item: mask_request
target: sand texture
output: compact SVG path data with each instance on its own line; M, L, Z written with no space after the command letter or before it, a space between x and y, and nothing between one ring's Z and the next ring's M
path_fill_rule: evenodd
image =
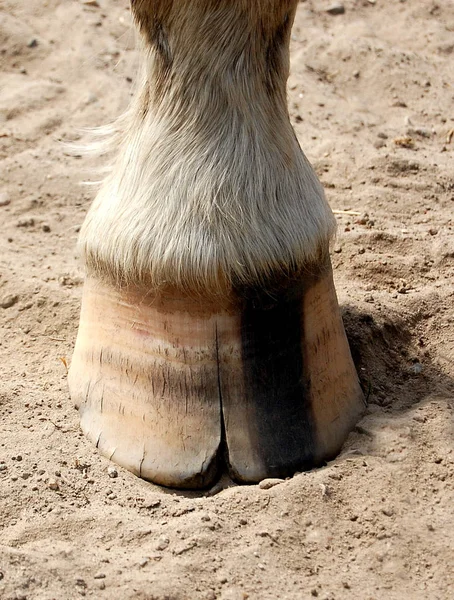
M300 141L322 181L339 224L332 254L335 279L353 355L369 403L366 415L348 439L340 456L324 468L260 486L230 486L217 494L177 493L147 483L103 459L79 431L78 415L69 398L66 379L78 325L83 272L76 253L76 236L95 191L80 182L95 179L94 160L70 156L59 141L77 139L80 128L106 124L127 107L139 63L127 0L0 0L0 599L5 600L71 600L83 597L114 600L311 600L444 600L454 597L454 453L453 449L454 365L454 3L449 0L344 0L345 14L331 15L328 0L301 1L292 35L289 92L290 115Z

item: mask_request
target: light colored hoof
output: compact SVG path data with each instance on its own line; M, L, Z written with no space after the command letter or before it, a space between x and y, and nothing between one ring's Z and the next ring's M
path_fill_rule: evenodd
M152 295L143 290L126 288L119 290L89 278L85 284L79 332L69 375L70 393L80 411L82 429L105 456L142 477L162 485L189 488L207 487L226 469L237 482L256 482L268 477L285 477L320 464L336 454L364 408L364 401L346 339L329 266L321 275L305 277L279 293L248 290L221 300L186 297L171 290Z

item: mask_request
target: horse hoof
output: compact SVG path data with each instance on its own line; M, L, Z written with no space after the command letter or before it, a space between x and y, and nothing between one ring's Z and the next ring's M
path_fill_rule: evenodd
M268 477L285 477L320 464L336 454L364 408L364 401L346 339L332 279L331 266L316 275L308 275L290 284L282 291L241 290L226 298L209 299L186 296L174 289L151 294L144 289L130 288L118 289L90 278L85 283L79 331L69 375L70 393L80 411L82 430L104 455L143 478L165 486L187 488L206 488L225 470L238 482L256 482Z

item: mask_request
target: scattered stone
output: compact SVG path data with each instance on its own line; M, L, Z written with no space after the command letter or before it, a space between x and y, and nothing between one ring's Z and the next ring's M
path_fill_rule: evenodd
M9 308L13 306L18 302L19 298L17 295L6 295L0 302L0 307L4 309L5 309Z
M76 276L73 277L68 275L64 275L59 278L59 282L61 286L67 287L71 287L75 286L82 285L83 282L83 278Z
M318 485L320 485L322 496L323 498L327 498L331 495L331 491L329 487L326 484L322 483Z
M333 4L329 7L326 10L327 13L333 15L340 15L345 13L345 8L343 4L339 3L334 3L336 4Z
M59 490L59 485L57 480L53 479L49 479L48 483L47 484L48 488L55 491Z
M105 579L106 577L105 573L99 572L101 573L98 573L94 575L94 579Z
M30 48L34 48L38 46L38 40L36 38L32 38L27 44L27 47Z
M46 233L50 232L51 230L50 226L47 224L43 224L42 227L42 231Z
M83 5L95 7L100 7L100 5L98 1L96 0L81 0L81 2Z
M25 228L32 227L35 225L35 221L34 218L30 218L26 219L21 219L18 221L16 226L20 228Z
M144 568L148 563L149 562L148 558L146 558L142 559L139 563L139 567L141 568Z
M435 228L430 228L429 230L429 234L432 236L434 236L438 234L438 230Z
M7 469L7 465L5 464L0 464L0 472L8 470Z
M413 415L413 420L417 422L424 423L427 421L427 417L426 417L422 415L415 415L414 417Z
M116 468L111 466L112 467L108 467L107 473L108 471L108 476L111 478L117 478L118 476L118 472Z
M16 457L16 461L21 462L23 459L21 455L17 455Z
M9 205L11 201L10 200L7 196L6 193L0 193L0 207L8 206Z
M173 554L177 556L179 556L187 552L196 547L197 547L197 542L194 540L190 542L173 550Z
M399 137L394 139L394 144L400 147L406 148L408 149L412 149L415 147L415 143L413 139L409 136L402 136L404 137Z
M390 517L394 515L394 510L392 507L382 508L382 513L386 516Z
M284 479L276 478L269 478L262 480L259 484L259 488L263 490L267 490L280 484L284 482L285 481Z
M159 499L155 500L150 500L143 503L142 508L149 509L154 509L160 507L161 503L161 500Z
M171 540L167 537L163 535L161 535L158 539L158 541L155 547L156 550L161 551L165 550L169 545Z

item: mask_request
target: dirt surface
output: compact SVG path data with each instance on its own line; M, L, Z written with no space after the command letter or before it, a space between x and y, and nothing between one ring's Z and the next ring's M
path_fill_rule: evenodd
M333 249L336 283L356 364L369 403L367 414L349 438L340 457L324 468L300 474L267 490L258 486L230 487L213 496L169 491L146 483L99 456L78 430L78 415L68 398L65 366L70 361L76 335L83 273L75 252L76 236L94 192L79 182L90 177L90 160L67 156L59 140L75 140L78 129L106 123L126 108L138 64L127 1L0 0L0 361L0 599L5 600L44 600L86 597L124 600L241 599L445 599L454 597L454 455L453 446L454 368L454 170L454 3L448 0L344 0L345 14L328 14L329 1L301 1L292 36L292 72L289 82L290 114L302 146L319 173L340 226Z

